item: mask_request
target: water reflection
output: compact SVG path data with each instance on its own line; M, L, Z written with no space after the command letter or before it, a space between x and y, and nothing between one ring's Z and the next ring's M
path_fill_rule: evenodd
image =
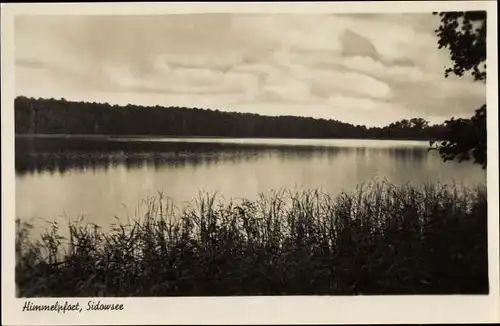
M410 146L406 148L402 147L389 148L316 146L315 145L285 146L273 144L236 143L180 142L131 141L127 142L108 139L40 138L32 138L20 137L16 139L15 165L17 174L22 175L44 172L65 174L70 171L104 171L119 166L123 166L129 169L139 168L145 166L161 169L163 168L178 169L188 166L207 166L225 163L237 164L243 162L250 162L271 157L283 160L309 160L313 158L333 160L337 157L355 154L359 160L363 157L380 155L387 156L398 160L411 162L413 166L423 164L427 158L427 150L423 147Z
M480 167L467 163L443 162L435 152L428 153L426 142L411 142L335 140L250 140L190 139L183 142L179 139L158 141L143 138L139 141L100 137L81 138L77 137L58 138L54 137L16 137L15 149L16 190L16 216L27 221L35 217L48 221L64 216L74 218L83 214L91 222L103 225L115 222L114 217L141 216L135 211L140 201L161 191L175 203L181 206L193 199L199 191L218 192L227 199L236 198L256 199L260 193L272 190L301 188L306 189L319 188L334 196L343 190L352 191L360 184L376 179L384 179L392 183L463 182L468 185L485 182L485 173Z
M388 149L388 153L392 158L404 160L410 160L414 162L421 162L425 160L427 156L428 152L426 149L418 148L412 147L414 148L392 148Z

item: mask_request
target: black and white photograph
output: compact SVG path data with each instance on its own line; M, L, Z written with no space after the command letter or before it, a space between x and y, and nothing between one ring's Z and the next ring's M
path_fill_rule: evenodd
M492 282L492 269L498 272L498 259L491 262L491 246L488 215L499 210L490 192L498 193L498 177L490 166L498 168L498 155L491 156L488 146L498 149L498 129L490 136L490 113L497 117L498 104L487 100L487 86L497 59L488 57L490 22L496 30L496 18L484 3L476 9L433 9L421 11L320 12L175 12L163 11L114 13L16 14L12 19L12 95L8 100L11 122L2 118L2 138L12 137L13 216L2 216L2 223L14 223L12 249L16 299L23 300L24 310L44 310L35 301L40 298L92 298L83 310L111 310L111 298L320 297L380 298L388 296L498 296L498 274ZM11 124L13 135L4 135L5 124Z

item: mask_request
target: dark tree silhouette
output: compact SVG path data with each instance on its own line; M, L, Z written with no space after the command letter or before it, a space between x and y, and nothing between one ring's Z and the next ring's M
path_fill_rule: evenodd
M445 139L451 139L440 142L438 149L440 154L444 161L453 160L462 161L471 160L475 163L481 164L483 168L486 168L486 105L483 105L471 119L453 119L446 121Z
M449 50L453 66L445 68L445 78L452 73L460 77L470 72L475 81L486 83L486 11L469 11L467 12L450 12L432 13L441 17L440 27L434 31L439 38L438 43L439 48L445 48ZM444 161L451 160L456 160L460 161L469 160L479 164L485 169L487 165L486 126L486 104L476 110L475 115L468 119L452 119L445 121L444 141L436 142L431 142L431 149L437 149Z
M410 139L419 140L442 139L443 125L430 125L425 119L417 118L395 122L383 128L354 125L335 120L315 119L308 117L285 116L273 117L246 113L226 112L206 109L171 107L148 107L132 105L120 106L103 103L76 102L64 100L45 99L34 99L21 96L15 99L15 134L70 134L131 135L190 136L244 137L295 138L364 138L387 139Z

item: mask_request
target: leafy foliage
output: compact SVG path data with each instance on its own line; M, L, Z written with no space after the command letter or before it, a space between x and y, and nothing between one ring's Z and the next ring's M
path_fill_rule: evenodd
M449 48L451 58L454 66L446 68L445 73L447 77L451 72L458 76L463 76L466 72L471 71L475 80L480 81L486 81L486 11L468 11L466 12L445 12L439 13L441 20L441 24L436 31L439 38L438 42L439 48Z
M486 105L483 106L477 110L475 115L469 119L451 119L446 121L446 129L445 138L450 140L439 142L438 150L444 161L453 160L462 161L471 160L475 163L479 164L485 169L487 165L487 155L486 112ZM432 146L436 142L431 142Z
M470 11L466 12L440 12L441 24L435 32L439 38L438 47L449 49L453 66L445 69L445 77L452 73L460 77L470 70L475 81L486 82L486 11ZM485 169L487 165L487 143L486 120L486 104L476 110L475 115L468 119L452 119L445 121L446 131L444 137L445 141L439 142L431 142L431 149L437 149L444 161L455 160L462 161L470 159L479 164Z

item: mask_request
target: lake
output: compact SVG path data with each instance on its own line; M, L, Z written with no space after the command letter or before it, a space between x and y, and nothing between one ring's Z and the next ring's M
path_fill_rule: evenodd
M437 152L427 152L428 142L414 141L283 139L168 138L89 136L16 136L16 216L24 220L30 220L37 228L46 225L44 221L62 221L84 215L87 221L105 225L115 222L115 216L122 218L135 216L142 200L161 191L179 207L196 197L199 191L218 192L226 198L256 198L259 193L282 189L302 189L319 188L334 195L343 190L353 190L361 183L377 180L385 180L397 184L409 182L420 185L428 182L457 183L469 186L486 182L486 173L477 165L470 163L442 162Z

